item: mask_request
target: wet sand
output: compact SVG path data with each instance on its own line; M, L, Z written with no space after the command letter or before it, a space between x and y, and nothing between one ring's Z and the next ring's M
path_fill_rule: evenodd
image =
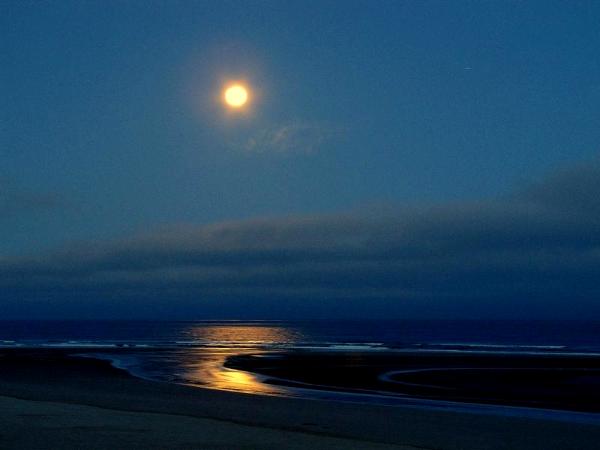
M597 356L537 354L479 353L405 352L297 352L237 355L226 360L226 366L263 375L267 383L288 386L311 386L312 388L353 392L375 392L392 396L405 395L416 398L462 402L529 407L600 413L600 360Z
M81 448L158 448L247 449L303 448L320 449L411 449L594 449L600 439L600 418L597 424L576 423L445 411L251 395L208 390L137 379L103 361L68 357L69 350L0 350L0 449Z

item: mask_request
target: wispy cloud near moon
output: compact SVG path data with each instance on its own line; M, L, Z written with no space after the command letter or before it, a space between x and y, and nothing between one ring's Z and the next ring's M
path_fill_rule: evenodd
M243 146L243 150L249 153L303 154L310 154L318 152L324 144L335 136L336 132L330 127L314 123L296 121L289 123L272 127L264 128L248 139Z

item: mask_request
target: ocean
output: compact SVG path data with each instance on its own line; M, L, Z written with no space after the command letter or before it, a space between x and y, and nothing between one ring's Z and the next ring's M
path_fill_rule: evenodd
M337 321L316 320L311 321L0 321L0 347L74 348L80 355L109 359L115 365L141 378L225 390L272 395L295 396L390 404L423 404L428 402L401 396L336 392L266 382L265 376L224 366L227 360L236 355L258 354L267 357L273 352L394 353L465 355L471 354L550 355L583 355L591 358L600 357L600 321L423 320ZM450 402L429 402L444 407L455 407Z
M102 347L120 346L143 347L187 347L282 348L314 348L375 350L380 349L394 349L466 351L473 350L502 351L572 352L593 353L600 352L600 321L582 320L430 320L280 321L171 321L83 320L55 321L0 321L0 346L79 346Z

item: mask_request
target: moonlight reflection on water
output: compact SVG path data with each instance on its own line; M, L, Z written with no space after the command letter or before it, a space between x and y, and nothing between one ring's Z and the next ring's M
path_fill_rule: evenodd
M175 359L179 361L180 370L177 375L184 383L225 390L241 391L249 393L276 394L288 393L289 389L263 383L258 375L224 367L225 360L231 356L251 353L255 354L265 351L265 347L280 344L292 344L301 340L301 333L293 329L261 324L257 325L250 325L246 324L237 325L233 324L225 326L221 324L213 326L190 327L185 334L189 337L191 342L203 343L205 346L198 348L175 349Z

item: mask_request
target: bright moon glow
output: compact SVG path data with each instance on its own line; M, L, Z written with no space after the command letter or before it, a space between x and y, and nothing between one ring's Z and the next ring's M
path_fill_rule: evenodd
M225 102L230 106L234 108L239 108L246 104L248 100L248 92L246 88L238 84L229 87L225 90L224 95Z

